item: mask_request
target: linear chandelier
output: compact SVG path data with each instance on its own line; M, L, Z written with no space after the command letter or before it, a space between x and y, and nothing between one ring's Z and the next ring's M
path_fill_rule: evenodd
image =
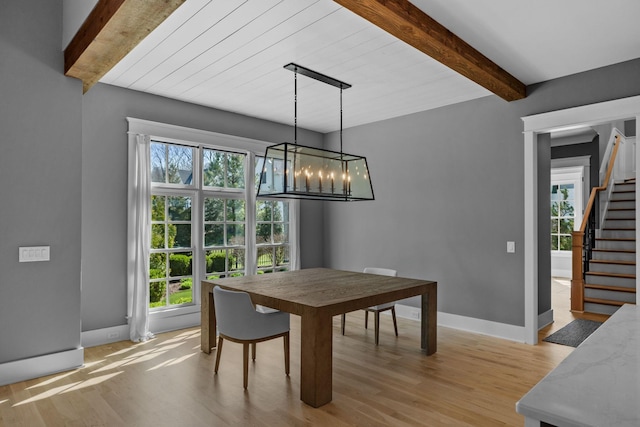
M304 199L339 201L352 201L375 200L366 158L362 156L343 153L342 104L342 91L348 89L351 85L291 62L283 67L294 72L294 144L286 142L268 147L265 154L258 188L257 197ZM300 145L297 140L297 79L298 73L340 89L340 152Z

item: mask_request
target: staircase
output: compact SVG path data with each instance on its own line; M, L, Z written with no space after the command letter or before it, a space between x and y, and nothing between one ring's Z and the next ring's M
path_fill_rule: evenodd
M589 266L589 271L585 273L584 290L584 311L593 313L612 314L621 306L626 303L636 303L636 240L635 179L614 184L604 226L597 235Z

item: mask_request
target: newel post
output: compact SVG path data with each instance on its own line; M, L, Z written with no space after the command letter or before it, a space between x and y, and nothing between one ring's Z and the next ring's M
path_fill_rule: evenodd
M584 231L574 231L572 234L572 269L571 292L571 312L584 312L584 286L583 263L583 253Z

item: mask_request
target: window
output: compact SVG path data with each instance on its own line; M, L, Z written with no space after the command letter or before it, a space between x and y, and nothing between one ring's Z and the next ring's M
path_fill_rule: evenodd
M289 202L270 200L262 200L257 202L256 229L257 257L257 263L258 271L266 272L279 271L288 269L289 263Z
M149 274L149 307L154 309L193 303L194 245L193 209L196 196L193 180L195 148L191 147L152 141L150 145L151 211L151 232Z
M191 215L192 198L188 197L153 194L151 203L152 209L152 223L150 259L150 308L162 307L193 302L192 286L193 276L192 262L193 254L191 243L192 224Z
M565 183L563 184L552 184L551 189L551 249L554 251L572 251L572 238L571 234L574 229L576 216L575 201L576 194L574 183Z
M179 315L183 309L192 314L199 303L200 280L206 279L286 270L291 268L291 244L290 233L295 207L286 200L255 200L261 162L255 156L264 152L265 144L224 135L194 131L163 125L151 132L160 136L167 130L168 137L151 137L149 145L150 211L151 228L149 242L149 307L151 313L166 313L161 317ZM151 122L129 119L131 124L150 126ZM135 193L135 188L130 180L130 194ZM212 137L203 141L203 134Z

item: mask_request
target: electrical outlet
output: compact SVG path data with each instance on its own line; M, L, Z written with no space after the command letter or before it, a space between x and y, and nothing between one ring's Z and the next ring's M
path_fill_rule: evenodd
M120 337L120 333L118 332L109 332L111 333L107 333L107 339L116 339Z
M416 310L412 310L410 314L413 319L420 320L420 311Z

